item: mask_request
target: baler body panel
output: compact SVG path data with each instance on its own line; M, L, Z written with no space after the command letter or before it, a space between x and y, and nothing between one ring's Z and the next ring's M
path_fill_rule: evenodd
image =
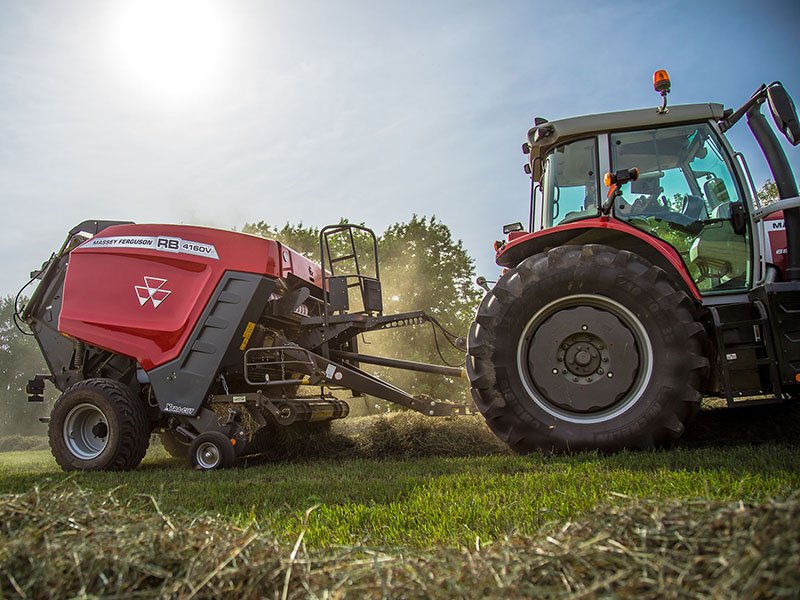
M315 285L320 279L319 267L315 271L304 257L272 240L234 232L189 226L131 224L109 227L71 252L64 286L63 303L59 319L59 331L82 341L135 359L146 371L177 358L226 271L234 271L278 278L294 272L292 264L303 265L295 275Z

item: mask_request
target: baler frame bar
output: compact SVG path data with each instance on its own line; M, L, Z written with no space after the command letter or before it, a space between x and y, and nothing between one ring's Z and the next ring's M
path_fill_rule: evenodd
M280 352L283 357L281 361L261 361L258 365L293 365L295 371L308 376L302 379L294 378L283 380L257 382L249 379L247 383L256 387L262 386L267 387L283 385L320 385L324 381L328 387L349 389L360 395L371 395L416 411L429 416L452 416L467 414L467 408L462 405L421 396L412 396L403 390L381 380L355 366L334 361L298 346L291 345L251 348L246 352ZM417 362L416 365L435 366ZM401 361L408 363L412 361Z

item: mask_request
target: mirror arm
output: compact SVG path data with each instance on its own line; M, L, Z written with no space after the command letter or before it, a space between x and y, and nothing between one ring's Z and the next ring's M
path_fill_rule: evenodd
M763 84L751 97L747 102L734 112L720 120L718 123L720 130L723 133L729 129L741 119L754 105L763 103L766 98L767 86Z

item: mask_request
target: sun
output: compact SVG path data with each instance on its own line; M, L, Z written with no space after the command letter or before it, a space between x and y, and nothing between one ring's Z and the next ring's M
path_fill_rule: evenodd
M124 82L139 92L163 103L178 106L205 97L220 85L223 72L228 63L229 37L223 12L224 3L211 0L136 0L117 5L108 32L112 68Z

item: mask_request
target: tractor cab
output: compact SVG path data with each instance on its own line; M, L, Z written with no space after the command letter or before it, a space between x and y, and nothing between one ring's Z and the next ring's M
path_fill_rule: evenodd
M595 115L543 124L531 130L530 150L534 176L534 202L531 218L531 231L536 232L586 220L613 219L649 236L669 244L680 258L694 285L702 295L747 290L753 284L754 258L751 227L745 218L744 204L754 205L752 192L742 182L747 180L730 147L714 123L723 117L723 107L714 103L674 107L664 114L651 110L630 111L605 115ZM604 181L604 174L632 170L638 170L638 176L615 189L613 198L609 198L610 184ZM609 124L617 122L628 125L613 131L608 130Z
M797 119L793 104L779 83L763 86L745 106L735 112L713 103L665 107L670 80L664 71L656 71L653 84L662 96L662 107L578 117L550 122L538 116L522 149L530 157L525 167L532 180L530 232L535 233L583 223L587 227L597 227L599 220L627 226L625 232L650 244L666 243L681 262L676 267L691 283L692 292L705 296L746 292L764 281L789 279L788 253L783 213L761 207L743 156L733 150L723 133L745 113L752 124L763 118L756 109L768 99L776 122L792 144L797 144ZM778 172L789 168L784 156L767 142L769 164L777 163ZM611 175L635 170L636 176L614 186ZM790 181L785 197L797 197L791 172L775 177ZM498 254L498 264L504 264L500 256L515 244L504 244ZM522 235L515 231L509 241L521 242ZM520 248L510 254L520 256Z

